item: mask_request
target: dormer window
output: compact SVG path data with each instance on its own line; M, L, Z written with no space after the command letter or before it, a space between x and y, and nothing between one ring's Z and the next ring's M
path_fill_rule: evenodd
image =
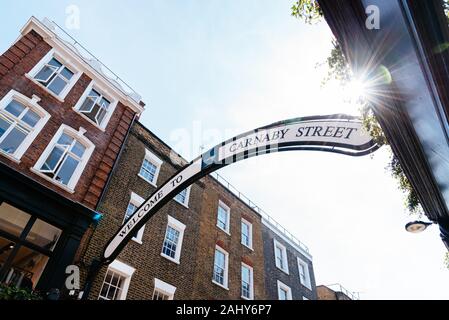
M105 93L107 91L100 88L92 81L87 88L74 108L78 112L87 120L103 130L105 129L110 118L116 106L118 101L113 99Z
M49 62L44 65L40 71L36 74L35 79L54 93L59 96L64 89L70 82L74 74L69 68L65 66L59 61L55 58L52 58Z

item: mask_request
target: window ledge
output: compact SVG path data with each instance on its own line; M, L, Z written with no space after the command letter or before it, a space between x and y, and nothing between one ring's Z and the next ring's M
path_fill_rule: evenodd
M254 251L253 247L251 246L247 246L246 244L242 243L241 243L243 246L252 251Z
M183 206L188 209L189 208L188 204L183 203L174 198L173 198L177 203Z
M230 232L227 230L222 229L220 226L216 225L217 228L225 233L230 236L231 236Z
M240 297L245 300L250 300L248 301L253 300L255 299L251 298L250 298L242 296Z
M73 110L85 120L87 121L98 129L104 132L105 132L105 128L104 128L93 121L84 114L77 109L73 108Z
M179 265L180 263L180 261L170 257L162 253L160 255L170 261L175 263Z
M213 283L218 286L224 289L229 291L229 288L219 283L212 279L212 283Z
M133 236L132 240L137 243L141 245L142 244L143 244L142 240L141 239L135 238Z
M157 188L157 185L154 183L150 181L138 173L137 175L142 179L151 185Z
M73 194L75 191L67 186L64 185L58 182L53 179L49 178L49 177L33 167L31 167L30 170L37 175L43 178L57 186L68 192Z
M42 88L47 92L50 94L59 101L63 103L65 100L59 96L57 95L46 87L36 80L30 75L27 73L26 72L25 76L34 83Z
M14 162L18 164L21 162L20 159L17 158L12 155L1 150L0 149L0 154L5 157Z
M282 271L286 274L289 275L289 271L281 268L277 266L276 267L276 268Z

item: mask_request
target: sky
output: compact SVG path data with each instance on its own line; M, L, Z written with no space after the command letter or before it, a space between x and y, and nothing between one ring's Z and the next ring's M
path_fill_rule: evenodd
M327 71L322 64L330 53L332 36L327 24L307 25L289 15L293 0L254 0L80 1L10 1L0 0L0 18L1 24L0 51L4 52L18 37L20 29L32 15L40 19L47 17L60 25L140 94L147 105L140 121L188 160L197 156L203 148L210 147L239 133L280 120L299 116L338 113L357 113L356 106L344 101L352 92L345 92L335 84L322 87L321 82ZM444 265L445 248L440 240L438 228L433 226L419 235L405 232L404 224L416 218L405 212L402 195L386 168L390 153L383 147L372 156L354 158L336 154L301 151L267 155L246 160L221 169L219 173L307 245L312 255L317 284L340 283L350 291L359 292L361 299L448 299L449 270Z

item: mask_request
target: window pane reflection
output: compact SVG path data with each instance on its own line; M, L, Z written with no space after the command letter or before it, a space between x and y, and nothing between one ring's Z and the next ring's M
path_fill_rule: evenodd
M29 241L45 249L49 250L53 250L61 233L61 230L39 219L37 219L26 238Z

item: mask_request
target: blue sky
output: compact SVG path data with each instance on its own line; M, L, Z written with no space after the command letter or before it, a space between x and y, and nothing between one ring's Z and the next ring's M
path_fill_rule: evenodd
M142 95L148 107L140 119L145 125L189 160L198 154L201 147L211 146L242 131L283 119L297 116L356 111L355 107L343 101L345 96L335 83L323 88L319 85L327 69L315 65L325 60L331 47L331 34L326 24L306 25L289 16L292 0L267 0L114 1L74 1L1 1L0 18L3 22L0 49L3 53L19 35L19 30L32 14L38 18L48 17L65 27L67 6L76 5L80 11L80 28L67 31ZM311 249L318 284L341 283L350 290L360 291L363 299L405 299L448 298L449 271L443 266L444 250L435 227L418 236L404 232L404 224L415 217L408 216L403 207L403 198L394 181L385 170L389 152L381 148L373 157L353 158L337 155L306 152L287 153L254 158L222 169L220 173L307 244Z

